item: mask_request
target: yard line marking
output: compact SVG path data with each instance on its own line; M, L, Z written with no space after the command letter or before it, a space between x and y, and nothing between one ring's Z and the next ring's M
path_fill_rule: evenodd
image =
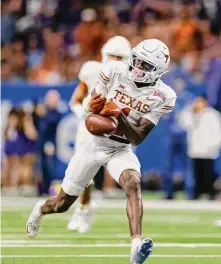
M80 235L73 232L74 233L66 234L40 234L40 238L67 238L80 239L78 238L89 239L103 239L126 238L130 238L129 234L125 233L112 234L108 235L104 235L94 234L86 235L84 234ZM158 234L154 233L153 234L149 234L147 235L151 237L164 238L220 238L221 240L221 234L219 233L204 233L206 234L199 233L195 233L187 234L189 233L183 234L178 234L166 233L162 234L156 233ZM18 233L16 234L2 234L2 239L6 239L23 238L27 235L19 233Z
M119 247L124 248L130 247L130 244L123 243L121 244L67 244L45 244L39 243L38 244L36 240L33 244L31 241L24 241L24 244L18 243L19 244L14 243L10 244L2 244L2 248L6 248L13 247L18 248L23 247L32 248L30 247L43 248L90 248L94 248L98 247L103 248L115 248ZM154 243L155 247L172 247L187 248L191 248L206 247L206 248L210 247L217 248L221 247L221 243Z
M188 201L184 200L174 201L147 200L143 200L144 207L155 210L162 209L174 209L181 210L185 209L189 211L197 211L201 210L206 211L220 211L220 202L203 200L197 201ZM3 205L2 211L11 211L13 208L13 211L20 211L25 209L30 208L40 199L38 198L21 198L17 199L8 197L2 197L2 207ZM101 209L111 209L122 208L124 209L126 205L126 201L121 199L117 200L111 201L107 199L95 199L96 208Z
M20 245L24 244L33 245L31 244L38 245L43 245L41 244L48 245L61 245L59 244L57 244L57 240L31 240L28 238L26 239L14 240L2 239L1 242L4 245L2 246L13 245ZM159 247L185 247L213 247L213 246L217 247L221 247L221 243L156 243L155 245ZM60 243L62 242L63 245L67 245L68 248L71 244L74 248L78 244L80 248L82 244L83 245L92 245L87 243L77 244L73 243L76 241L68 240L59 240ZM110 245L110 247L113 247L114 245L124 247L129 246L129 244L120 243L116 244L111 243L111 244L102 243L99 243L94 245L98 245L101 247L105 247L106 245Z
M128 255L113 255L109 254L107 255L4 255L0 257L5 258L111 258L127 258L130 256ZM151 258L221 258L221 255L160 255L154 254L156 255L151 255Z
M122 233L106 235L92 234L89 235L85 234L79 235L78 233L72 232L73 233L65 234L61 234L57 233L53 234L40 234L39 237L40 239L49 238L70 238L77 239L81 238L86 239L100 239L105 238L105 239L124 238L130 238L130 235L127 233ZM11 239L22 238L26 237L26 234L22 233L12 234L2 234L2 239ZM151 236L156 236L154 235L148 235Z

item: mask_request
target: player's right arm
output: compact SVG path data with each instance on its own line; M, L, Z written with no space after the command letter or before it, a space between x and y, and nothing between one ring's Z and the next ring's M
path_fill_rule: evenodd
M96 72L96 70L98 67L99 62L89 61L83 64L79 72L78 76L79 80L79 83L73 94L69 103L70 108L74 114L75 113L79 118L83 118L85 115L85 110L83 104L84 99L88 96L89 91L89 87L91 87L91 82L94 77L95 79L97 75L93 76Z
M79 81L79 83L74 92L69 103L70 108L72 112L76 114L77 117L82 118L85 116L85 113L82 103L84 99L88 94L88 76L90 72L91 66L91 62L87 62L83 64L80 70L78 75Z
M70 108L73 113L75 113L78 118L82 118L85 114L84 108L83 108L82 104L85 97L87 96L88 92L88 88L86 83L80 80L79 83L74 92L72 95L71 99L69 103Z
M105 98L108 92L108 86L110 82L111 74L111 69L108 63L107 63L100 72L98 76L98 80L96 86L90 95L89 95L84 99L83 104L84 109L87 114L92 113L99 113L103 108L106 101L106 98Z

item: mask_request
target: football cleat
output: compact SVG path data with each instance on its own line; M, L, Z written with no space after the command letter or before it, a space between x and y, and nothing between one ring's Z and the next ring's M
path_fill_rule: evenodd
M152 252L153 248L153 241L149 238L147 238L143 240L142 241L139 247L138 248L136 253L131 263L134 264L140 264L144 263L145 260L149 257Z
M87 233L91 227L92 223L92 211L91 207L87 207L89 208L82 208L84 209L78 208L77 208L74 214L74 215L69 223L67 228L70 230L75 230L79 232L80 233Z
M43 216L40 211L41 206L45 203L41 201L39 201L35 206L27 222L26 227L27 236L31 238L32 238L36 237L40 229L41 224L43 219Z
M78 207L77 207L69 223L68 224L67 228L68 230L77 231L80 224L80 213L81 209Z

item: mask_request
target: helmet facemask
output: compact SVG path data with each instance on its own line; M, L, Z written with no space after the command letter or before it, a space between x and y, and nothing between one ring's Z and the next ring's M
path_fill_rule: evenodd
M152 83L159 79L165 71L165 70L160 67L158 67L149 61L145 60L133 52L128 64L127 73L129 78L133 80L134 82L143 83Z

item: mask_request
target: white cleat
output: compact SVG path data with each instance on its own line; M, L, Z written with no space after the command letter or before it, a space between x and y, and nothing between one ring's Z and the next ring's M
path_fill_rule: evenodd
M218 219L215 223L215 224L217 227L221 227L221 218L219 221Z
M80 220L80 224L78 230L79 233L87 233L91 227L92 225L92 211L91 207L89 207L87 208L82 210Z
M77 207L69 223L68 224L67 229L73 231L77 231L79 227L80 223L80 213L81 209L78 207Z
M41 224L43 219L43 216L40 211L41 206L45 203L43 201L39 201L35 206L27 222L26 227L27 236L31 238L32 238L36 237L40 229Z
M92 211L91 207L87 207L89 208L82 208L84 209L77 208L74 214L74 215L69 223L67 228L70 230L76 230L80 233L87 233L91 227L92 225Z
M140 264L144 263L147 258L149 257L152 252L153 248L153 241L149 238L147 238L142 240L140 245L138 246L136 251L134 255L134 253L132 250L131 254L132 252L131 259L131 264Z

